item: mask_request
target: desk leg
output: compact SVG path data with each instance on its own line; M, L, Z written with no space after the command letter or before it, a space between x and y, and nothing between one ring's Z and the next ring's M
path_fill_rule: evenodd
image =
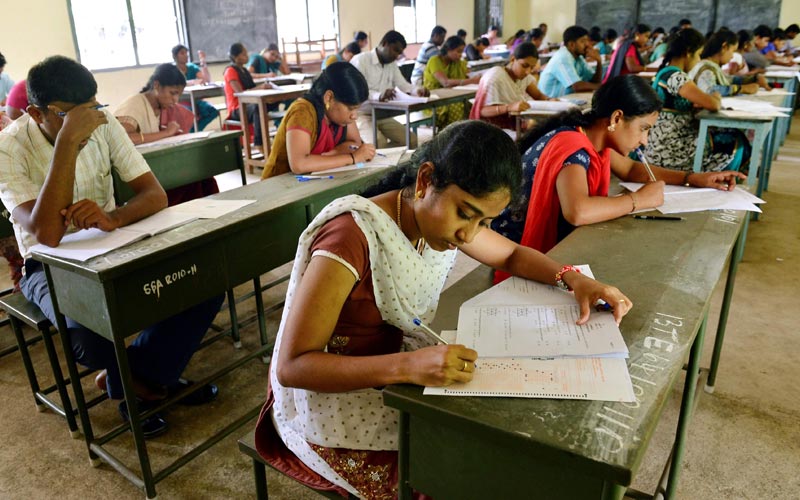
M780 132L779 131L782 125L776 120L773 125L772 130L768 136L766 143L767 147L764 171L762 175L763 179L763 183L759 183L762 187L761 191L756 196L760 196L762 191L768 191L769 180L772 163L777 155L779 147L778 146Z
M250 162L252 157L251 143L251 139L249 128L249 120L247 114L247 105L240 100L239 102L240 120L241 125L244 138L244 143L245 161L249 173L254 173L254 168Z
M437 128L436 130L437 124L437 109L435 105L434 105L433 109L432 118L432 136L435 136L437 133Z
M398 455L398 500L411 500L412 496L412 489L409 483L410 445L410 415L406 412L401 412L399 418Z
M739 263L742 257L749 223L749 218L746 213L742 229L738 237L733 252L731 253L727 278L713 350L708 376L704 389L706 393L713 393L715 388L715 381L718 369L726 328L735 281Z
M519 141L521 136L520 137L521 131L521 115L517 114L516 117L516 140Z
M707 121L701 119L699 133L697 141L693 167L693 172L702 172L702 163L706 139L708 132L708 125Z
M670 466L668 483L665 494L665 499L670 500L675 498L682 459L685 449L689 426L693 408L699 372L699 365L702 352L707 322L707 312L691 348L682 399L682 400L672 457L672 462Z
M190 100L193 117L194 131L195 132L199 132L197 117L197 110L195 97L193 92L191 92L190 95Z
M373 141L373 145L377 148L378 148L378 128L375 108L373 107L371 112L372 116ZM408 144L408 140L407 138L407 142Z
M614 483L610 483L606 482L603 486L603 489L601 497L602 500L621 500L624 496L626 492L626 487Z
M405 136L406 142L406 148L410 150L410 127L411 129L410 120L410 112L407 107L405 112L406 124Z
M269 121L268 112L266 104L263 99L258 102L259 112L259 118L261 126L263 155L265 160L269 157L270 152L269 131Z
M236 301L233 289L229 289L226 293L228 302L230 321L231 319L231 335L234 347L238 350L242 346L240 337L239 328L238 315L236 309Z
M258 322L261 345L262 347L268 344L265 315L264 310L263 295L260 276L253 279L253 281L255 296L255 300Z
M775 123L774 120L767 131L765 126L756 128L755 135L752 147L752 155L749 163L748 184L751 185L757 181L756 196L761 197L768 169L771 162L771 156L772 152L769 146L770 142L774 144L774 134ZM758 213L753 213L753 219L758 220Z

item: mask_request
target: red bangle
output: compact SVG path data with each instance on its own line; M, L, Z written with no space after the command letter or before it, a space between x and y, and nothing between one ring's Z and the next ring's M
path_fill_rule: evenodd
M572 265L564 265L555 276L555 282L557 287L563 290L568 291L572 291L572 289L563 279L564 274L570 271L574 271L578 273L581 273L580 269Z

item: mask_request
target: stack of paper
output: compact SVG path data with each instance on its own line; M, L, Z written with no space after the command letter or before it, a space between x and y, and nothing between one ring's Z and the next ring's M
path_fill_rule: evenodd
M143 144L136 145L136 149L144 149L157 146L176 144L206 138L210 136L212 132L205 131L207 132L200 132L181 134L165 138L155 141Z
M588 324L578 326L575 322L579 316L579 308L572 294L552 287L513 276L464 303L461 308L456 342L476 350L479 354L473 379L470 383L425 389L424 394L460 396L495 396L622 401L634 401L634 395L627 367L628 350L611 312L592 312ZM589 266L580 266L584 274L591 276Z
M395 97L391 100L396 102L419 103L426 103L431 100L438 99L438 96L432 93L429 97L413 96L404 92L398 88L395 88Z
M747 112L755 115L784 117L789 116L785 113L792 112L790 108L777 107L767 102L754 100L750 100L739 97L725 97L721 99L721 104L723 109Z
M576 104L570 101L566 100L548 101L550 100L528 100L529 109L533 111L549 111L556 113L568 110L577 106Z
M663 214L670 214L711 210L719 210L726 209L751 211L760 213L763 211L756 205L766 202L738 186L732 191L723 191L713 188L702 188L668 185L664 189L664 203L656 209ZM630 191L637 192L644 184L629 182L621 182L620 185ZM638 212L646 211L651 209L643 209Z
M370 161L362 164L352 165L312 172L309 176L326 176L330 174L368 168L383 168L398 165L403 155L407 150L405 146L399 146L401 147L377 149L375 157Z

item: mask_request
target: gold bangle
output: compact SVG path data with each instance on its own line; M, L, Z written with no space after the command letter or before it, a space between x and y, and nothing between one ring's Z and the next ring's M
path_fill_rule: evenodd
M637 210L637 204L636 197L634 192L630 192L632 193L628 193L631 199L632 203L632 208L630 212L633 212Z
M143 144L145 142L144 139L143 132L140 131L140 144Z

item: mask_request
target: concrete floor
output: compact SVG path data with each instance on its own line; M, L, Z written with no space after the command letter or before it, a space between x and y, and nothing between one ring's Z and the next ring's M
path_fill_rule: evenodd
M796 315L800 256L800 119L796 121L774 167L764 215L751 225L744 259L740 266L715 394L702 394L689 434L691 441L681 470L679 499L762 499L797 498L800 490L800 339L791 323ZM83 442L69 437L64 420L49 412L36 413L18 353L0 359L0 498L21 499L141 499L144 494L106 465L91 469ZM256 360L220 381L221 397L203 409L177 407L169 412L170 432L147 443L151 458L157 470L203 439L197 437L223 426L263 401L268 367ZM254 488L249 459L239 454L235 440L253 427L250 423L156 486L161 499L213 499L254 497ZM651 493L666 459L677 419L682 384L679 380L633 486ZM206 368L239 355L227 338L196 354L186 373L199 378ZM268 470L271 496L276 499L320 498L319 496ZM119 422L115 404L105 402L90 411L97 429L107 429ZM135 464L131 438L123 437L112 449L128 463ZM38 372L46 380L47 369L43 345L37 344L31 349ZM258 341L254 325L243 330L243 350L255 348ZM8 327L0 329L0 346L14 342ZM704 366L708 363L714 337L712 327L707 338ZM462 258L455 272L456 276L469 270L473 264ZM720 286L710 318L714 326L721 297ZM235 175L219 179L223 188L236 186ZM90 396L99 393L87 379L84 386ZM269 329L274 333L279 316L272 315ZM228 324L227 314L219 314L217 324ZM284 290L275 290L267 300L281 297Z

